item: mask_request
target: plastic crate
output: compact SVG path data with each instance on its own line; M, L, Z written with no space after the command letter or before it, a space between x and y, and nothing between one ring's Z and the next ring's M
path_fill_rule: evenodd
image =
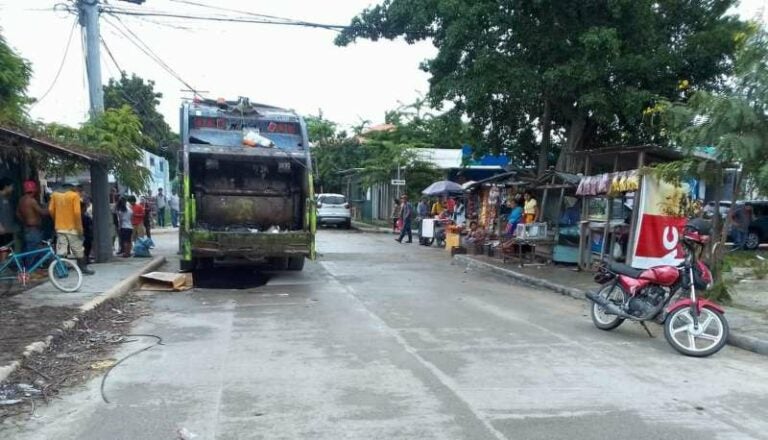
M518 224L515 233L515 237L519 239L530 239L528 240L545 239L547 236L547 223L530 223L528 224Z

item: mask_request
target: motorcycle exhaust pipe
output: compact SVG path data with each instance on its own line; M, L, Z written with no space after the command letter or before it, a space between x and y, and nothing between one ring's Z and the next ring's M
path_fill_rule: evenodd
M606 314L616 315L623 318L628 319L632 319L632 317L624 312L615 304L603 296L598 294L594 292L587 292L585 295L587 299L588 299L596 303L603 308Z

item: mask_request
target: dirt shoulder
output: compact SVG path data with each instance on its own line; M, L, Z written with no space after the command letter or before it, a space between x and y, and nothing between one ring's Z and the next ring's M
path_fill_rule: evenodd
M36 407L59 395L66 388L81 384L94 377L102 374L118 360L111 357L119 345L137 340L128 335L133 321L150 313L148 305L140 296L129 294L104 303L80 317L75 327L60 333L43 353L36 353L24 360L21 367L0 385L0 428L19 424L34 414ZM29 314L43 313L47 322L56 324L43 329L42 321L24 331L35 340L40 340L53 329L59 327L62 321L73 316L74 312L65 308L38 308L22 311ZM17 317L19 323L23 320L22 312L16 311L8 315ZM17 347L9 342L6 346Z

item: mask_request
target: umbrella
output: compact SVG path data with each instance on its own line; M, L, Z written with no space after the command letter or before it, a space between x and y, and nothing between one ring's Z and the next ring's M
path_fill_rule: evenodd
M462 193L463 189L461 185L457 183L450 181L444 180L442 181L438 181L433 183L428 187L422 191L422 194L432 196L436 195L440 195L448 193Z

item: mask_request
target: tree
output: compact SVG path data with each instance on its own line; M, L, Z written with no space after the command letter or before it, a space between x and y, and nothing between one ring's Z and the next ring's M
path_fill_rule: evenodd
M151 80L146 80L134 74L129 77L124 72L118 80L110 79L108 84L104 88L104 101L106 109L120 109L127 104L139 118L144 139L141 148L166 158L169 162L172 178L177 168L177 152L179 148L179 137L171 131L162 114L158 112L157 108L163 95L154 90L155 83Z
M132 191L138 193L146 193L149 183L149 171L140 164L143 157L141 145L146 145L149 141L142 132L141 121L131 108L126 105L118 109L108 109L103 113L85 123L79 129L57 124L38 125L38 130L42 131L44 136L59 144L66 145L71 144L106 159L109 171L113 173L118 181ZM70 174L82 170L83 164L67 161L54 161L49 165L57 168L59 174Z
M31 102L26 93L31 75L31 67L29 63L14 52L7 44L4 38L0 34L0 122L17 123L23 120L25 116L25 105Z
M639 0L630 2L613 0L585 0L567 3L551 0L510 2L494 0L386 0L381 4L365 10L337 37L336 44L347 45L359 38L371 39L404 37L407 42L429 39L438 49L438 55L421 66L431 75L429 97L433 105L438 106L445 100L452 101L458 111L465 112L493 150L520 150L542 163L551 157L550 132L562 141L557 163L560 169L572 170L575 166L569 153L587 147L655 141L658 133L643 123L642 111L659 98L675 96L678 81L687 80L696 89L715 89L722 85L723 75L729 72L730 60L736 45L733 37L744 25L735 18L724 15L736 0L715 0L706 2ZM534 132L544 133L539 150L531 155L529 142Z
M659 114L670 139L678 146L689 152L703 146L714 147L717 159L724 164L739 163L742 169L741 176L753 180L761 191L768 191L768 32L753 24L747 31L737 36L736 40L740 45L734 65L734 76L725 90L718 92L697 91L684 93L679 101L662 103L646 112L652 116ZM722 185L722 169L692 157L679 163L668 164L658 170L669 180L691 177L705 178L717 186ZM718 287L714 294L728 297L721 275L727 228L721 228L720 216L715 216L715 226L719 243L711 260ZM736 184L734 200L738 198L740 184Z

